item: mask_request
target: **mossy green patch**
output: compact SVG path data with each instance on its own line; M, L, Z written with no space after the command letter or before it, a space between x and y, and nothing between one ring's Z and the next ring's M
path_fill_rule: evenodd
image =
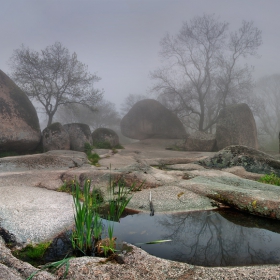
M45 243L41 243L34 245L30 244L20 250L16 250L12 251L12 254L16 257L24 261L26 261L32 264L33 265L40 265L42 262L43 257L45 253L49 246L50 246L51 242L43 242Z

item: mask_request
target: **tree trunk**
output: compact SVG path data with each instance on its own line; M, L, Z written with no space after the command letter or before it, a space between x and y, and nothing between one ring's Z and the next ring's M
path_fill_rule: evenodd
M51 125L53 120L53 114L48 114L48 122L47 127Z

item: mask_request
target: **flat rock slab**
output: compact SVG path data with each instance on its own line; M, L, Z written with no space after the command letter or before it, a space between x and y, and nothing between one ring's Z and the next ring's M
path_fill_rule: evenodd
M186 182L182 181L179 187L182 187L189 191L193 192L199 195L213 199L229 206L248 213L261 216L280 220L280 187L261 183L254 181L241 178L231 174L225 176L225 172L209 170L203 173L203 176L198 176ZM201 174L201 171L191 171L192 174Z
M60 151L53 150L55 151L50 151L46 153L40 154L20 156L16 156L10 157L0 158L0 173L5 172L17 172L33 170L47 170L68 169L82 166L88 162L87 158L85 153L73 151L69 151L59 150Z
M207 210L214 209L209 199L186 189L174 186L163 186L158 188L148 189L142 190L141 192L137 192L133 193L133 196L128 205L128 208L131 208L135 210L146 212L150 212L150 194L155 214L162 212L183 212L199 210Z
M33 242L37 243L51 239L66 229L70 228L74 223L73 199L71 195L40 188L24 186L20 187L16 186L7 186L9 187L0 186L0 226L15 236L17 242L22 243L20 244Z

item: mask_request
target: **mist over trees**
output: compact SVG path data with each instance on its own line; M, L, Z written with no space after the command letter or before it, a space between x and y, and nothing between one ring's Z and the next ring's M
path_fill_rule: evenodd
M198 16L189 21L184 23L178 34L174 36L167 34L160 42L161 48L160 55L165 64L151 73L151 78L155 80L155 84L152 90L158 95L158 100L178 115L185 125L192 129L203 131L210 131L216 122L219 111L227 105L246 101L253 89L252 68L248 67L244 62L244 58L257 55L257 49L262 44L261 31L250 22L243 21L240 28L236 31L229 31L229 23L221 21L214 15L205 15L200 17Z
M53 118L59 107L63 105L80 104L93 111L95 106L102 98L103 92L93 87L94 83L98 82L100 78L94 74L89 73L87 66L78 60L76 53L70 54L69 50L58 41L52 45L47 47L39 52L30 49L22 45L21 48L15 50L10 60L10 64L12 71L12 78L17 83L30 99L34 100L40 103L48 117L48 125L52 124Z
M116 108L115 104L104 99L96 104L97 109L94 111L80 104L70 104L61 106L54 119L54 120L63 124L70 123L83 123L89 125L91 132L98 128L110 128L115 130L119 130L119 126L121 118L119 113Z
M259 137L262 144L278 150L278 141L280 125L280 74L273 74L275 75L266 76L261 78L257 81L256 86L254 92L254 97L258 102L258 107L255 111L256 122L257 124Z
M133 106L133 105L139 101L144 100L142 99L147 99L152 98L147 95L143 94L128 94L124 100L124 101L121 105L121 115L123 116L128 113L128 112Z

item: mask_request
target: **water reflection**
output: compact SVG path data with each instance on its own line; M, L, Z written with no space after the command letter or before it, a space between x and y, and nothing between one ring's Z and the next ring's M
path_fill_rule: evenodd
M185 213L167 215L157 215L152 217L145 214L134 215L123 218L120 223L115 223L114 234L119 239L132 243L147 242L162 239L172 239L172 242L162 244L150 245L142 245L141 247L149 253L163 258L185 262L192 264L208 266L224 266L243 265L266 264L275 264L280 263L280 235L278 232L280 229L280 224L278 221L263 219L249 215L245 215L231 211L222 212L208 211L199 212ZM261 225L265 225L264 229ZM249 227L245 226L247 223Z

